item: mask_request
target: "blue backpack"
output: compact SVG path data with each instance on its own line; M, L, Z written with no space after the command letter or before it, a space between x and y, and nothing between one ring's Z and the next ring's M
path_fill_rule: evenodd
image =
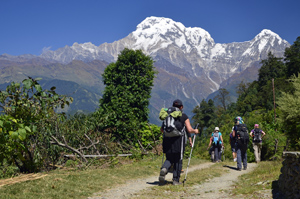
M220 144L221 141L220 138L219 132L214 132L213 135L213 140L212 140L214 145L216 146Z

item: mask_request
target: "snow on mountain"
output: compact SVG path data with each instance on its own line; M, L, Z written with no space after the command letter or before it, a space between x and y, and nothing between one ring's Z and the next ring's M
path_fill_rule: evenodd
M138 25L136 30L131 34L136 41L132 48L138 49L142 49L150 54L154 53L160 49L166 48L170 45L173 44L177 46L185 53L190 53L192 49L196 49L200 56L204 56L203 51L208 44L214 45L214 41L208 32L201 28L186 28L182 23L174 21L168 18L148 17L142 22Z
M216 43L209 33L204 29L197 27L186 27L181 23L168 18L151 16L147 18L137 25L136 30L131 33L126 37L112 43L106 43L96 46L90 42L80 44L75 42L72 46L65 46L54 51L48 50L42 53L39 57L48 60L66 64L76 60L87 62L95 60L102 60L109 63L117 60L119 54L124 48L135 49L140 49L153 58L155 62L155 66L159 72L153 88L153 95L150 103L158 112L160 107L155 107L159 104L171 104L171 100L175 98L180 98L187 104L186 111L191 111L191 109L210 94L215 91L232 77L237 78L245 69L258 70L261 60L266 59L269 52L272 52L275 57L283 57L285 48L291 46L288 42L284 40L277 34L268 29L264 29L251 40L243 42L221 43ZM13 60L17 61L31 59L30 55L14 57L7 55L0 55L0 60ZM242 78L245 78L246 82L252 80L244 73Z

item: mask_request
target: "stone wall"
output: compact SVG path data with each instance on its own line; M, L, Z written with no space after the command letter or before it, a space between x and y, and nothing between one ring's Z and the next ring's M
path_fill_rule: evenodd
M300 197L300 152L283 152L283 159L284 157L283 165L281 169L281 174L279 178L278 183L280 189L284 194L286 198L297 199L295 198L299 199Z

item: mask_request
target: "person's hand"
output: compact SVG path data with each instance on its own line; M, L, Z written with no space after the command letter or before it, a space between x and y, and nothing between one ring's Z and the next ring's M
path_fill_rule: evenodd
M190 146L192 147L192 142L190 142Z
M209 147L206 149L209 150Z
M198 134L199 132L199 130L197 129L195 129L195 134Z

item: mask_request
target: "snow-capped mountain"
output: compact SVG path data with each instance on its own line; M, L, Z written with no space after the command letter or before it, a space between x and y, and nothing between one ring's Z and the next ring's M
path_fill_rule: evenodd
M81 44L75 43L71 46L66 46L54 51L49 51L44 52L38 57L51 61L59 62L63 64L68 64L74 60L80 60L85 62L89 62L95 60L101 60L109 63L117 60L118 54L125 48L136 49L140 49L155 59L155 66L159 73L155 81L150 104L150 112L155 118L162 105L169 106L176 97L182 99L186 105L187 112L191 111L204 98L228 83L231 77L238 78L240 73L245 82L255 80L253 76L247 78L247 73L241 73L246 70L258 70L261 60L266 59L269 52L278 57L283 57L285 48L291 46L288 42L284 40L278 35L270 30L264 29L251 40L243 42L223 43L216 43L209 33L205 30L199 27L185 27L182 23L173 21L172 19L160 17L149 17L137 25L136 30L131 33L126 37L112 43L106 43L96 46L90 42ZM0 60L20 59L24 59L31 56L24 56L20 58L1 55ZM86 84L90 84L87 79Z
M76 41L71 47L66 45L66 46L55 51L48 50L43 53L39 56L47 60L53 60L58 61L65 64L69 63L74 60L81 60L87 62L94 60L103 60L108 62L112 62L113 61L113 57L105 52L101 51L98 47L93 44L89 42L81 44L78 44Z
M282 39L275 33L269 30L262 30L255 38L250 41L229 43L225 44L215 43L208 32L201 28L187 28L181 23L167 18L155 17L148 17L138 25L135 31L130 34L125 38L110 44L105 43L99 46L100 49L112 55L116 60L120 51L125 47L135 49L141 49L146 53L150 55L157 61L163 59L167 61L171 64L185 70L191 75L197 77L205 76L212 84L211 90L214 91L218 89L221 82L227 79L234 74L243 71L255 62L259 62L267 57L269 50L276 56L282 56L284 51L290 44L286 41Z

